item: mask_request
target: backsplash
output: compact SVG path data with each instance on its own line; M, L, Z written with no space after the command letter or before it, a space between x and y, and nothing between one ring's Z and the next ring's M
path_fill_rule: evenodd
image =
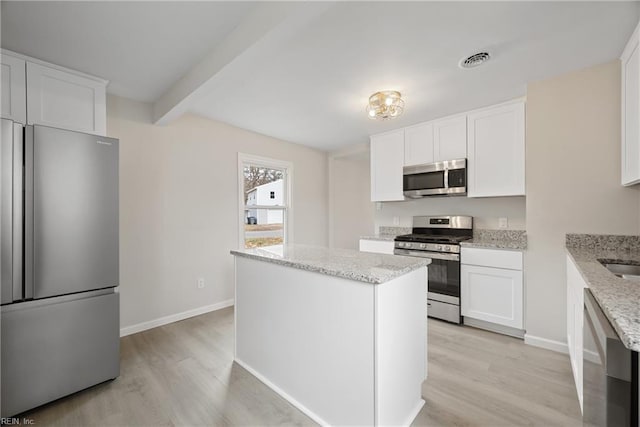
M406 234L410 234L412 231L411 227L397 227L381 226L380 225L378 234L382 236L396 236Z
M508 218L508 227L501 230L526 230L525 216L526 212L526 197L475 198L459 197L427 197L427 198L397 202L386 202L378 203L374 215L375 229L380 230L384 227L412 227L413 216L468 215L474 217L474 228L483 229L499 229L498 225L500 217Z
M493 241L513 241L522 242L526 243L527 238L525 230L507 230L479 229L473 229L473 236L474 240Z
M574 248L587 247L591 249L602 250L640 250L640 236L630 235L616 235L594 234L574 234L566 234L565 246Z

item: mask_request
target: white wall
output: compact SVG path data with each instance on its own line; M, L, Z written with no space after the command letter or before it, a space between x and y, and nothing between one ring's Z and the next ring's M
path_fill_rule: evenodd
M508 220L508 229L516 229L521 230L525 229L526 202L524 197L469 198L465 197L427 197L419 199L399 202L381 202L375 210L375 225L376 229L381 226L391 226L412 227L412 216L424 215L428 216L449 215L468 215L474 217L474 228L491 229L498 229L498 218L505 216ZM400 224L394 224L394 217L398 218Z
M233 259L228 251L238 245L238 212L237 153L241 152L289 161L294 164L293 201L294 216L293 223L295 243L327 245L327 153L257 134L193 115L187 115L167 126L151 125L151 105L111 96L107 100L107 135L120 139L120 264L121 324L123 328L182 312L231 301L234 293ZM196 280L199 276L206 280L205 289L197 289Z
M373 234L374 214L374 205L370 200L370 179L369 175L370 165L368 144L354 147L345 152L332 153L329 158L330 182L330 245L337 248L358 249L359 240L361 236Z
M528 242L528 250L525 255L526 308L526 335L566 343L566 277L564 240L567 233L637 234L640 230L639 195L637 188L625 188L620 185L620 66L618 60L529 85L527 93L526 190L527 195L526 210Z

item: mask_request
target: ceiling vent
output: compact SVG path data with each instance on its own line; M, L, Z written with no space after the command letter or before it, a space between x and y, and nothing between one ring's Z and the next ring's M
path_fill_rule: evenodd
M473 68L479 66L484 63L490 59L490 54L487 52L479 52L474 54L460 60L459 65L462 68Z

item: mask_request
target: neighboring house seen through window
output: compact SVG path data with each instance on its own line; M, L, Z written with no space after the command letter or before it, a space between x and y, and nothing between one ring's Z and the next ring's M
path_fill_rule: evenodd
M240 248L252 248L261 247L279 251L284 243L287 243L290 237L288 226L291 220L290 203L290 193L292 165L288 162L247 155L239 153L239 176L241 225L240 230Z

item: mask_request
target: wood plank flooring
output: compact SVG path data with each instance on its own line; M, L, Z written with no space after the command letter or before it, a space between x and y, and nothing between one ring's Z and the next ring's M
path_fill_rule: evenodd
M214 426L315 425L311 420L239 366L233 363L233 308L228 308L126 337L121 340L121 376L116 379L21 415L35 421L36 425L69 426ZM576 426L581 425L580 414L567 356L525 345L519 340L467 327L459 327L430 319L429 324L429 378L423 385L423 395L427 403L414 422L415 426Z

